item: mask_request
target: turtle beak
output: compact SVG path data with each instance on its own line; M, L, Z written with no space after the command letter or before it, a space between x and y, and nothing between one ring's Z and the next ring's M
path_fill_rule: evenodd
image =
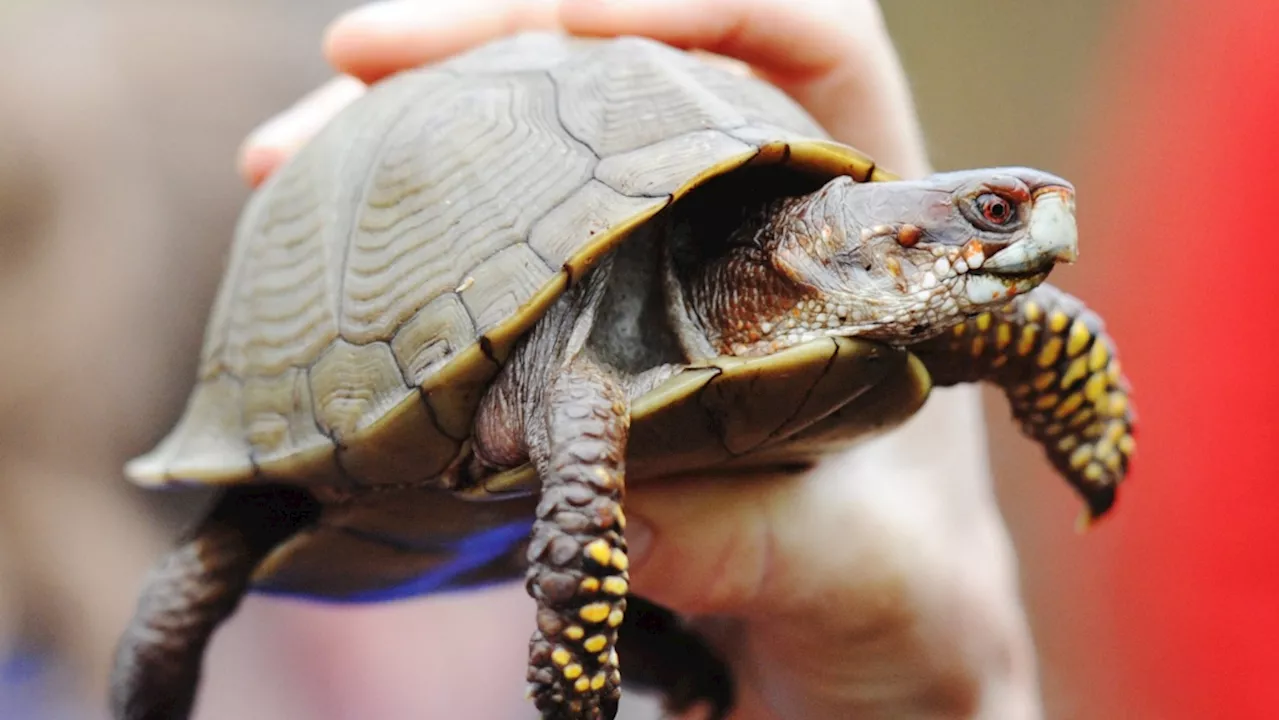
M983 265L983 271L999 274L1020 274L1046 271L1055 263L1072 263L1078 258L1077 232L1075 213L1074 191L1068 186L1048 186L1037 189L1034 195L1028 226L1028 236L1020 242L1013 243L993 254Z

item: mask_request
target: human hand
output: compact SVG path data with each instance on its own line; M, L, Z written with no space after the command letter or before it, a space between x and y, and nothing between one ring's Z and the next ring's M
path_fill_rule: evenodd
M1017 593L1012 553L995 505L984 455L983 421L975 392L970 388L939 391L906 427L864 444L804 475L666 483L627 490L632 589L683 614L699 618L738 678L737 720L870 716L1026 716L1038 714L1032 651ZM343 76L255 132L242 151L241 169L255 185L370 82L401 69L427 63L512 31L559 27L581 34L636 34L737 59L799 100L833 136L867 151L885 167L912 177L929 171L917 122L897 58L874 3L848 0L800 4L779 0L656 0L645 2L474 0L464 3L389 2L362 8L333 25L325 51Z

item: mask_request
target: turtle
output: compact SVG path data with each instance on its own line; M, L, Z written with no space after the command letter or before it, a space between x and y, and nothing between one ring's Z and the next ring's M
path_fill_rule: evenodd
M675 708L705 700L723 717L735 693L723 660L679 617L629 590L624 484L695 474L794 471L908 419L938 386L984 382L1003 388L1016 419L1085 502L1089 520L1110 510L1134 450L1130 387L1100 316L1045 280L1057 265L1078 259L1074 187L1052 173L1020 166L962 170L905 180L829 134L779 88L681 49L640 37L588 38L541 32L512 35L383 80L332 120L247 200L208 325L195 383L182 417L153 450L126 465L127 477L146 488L216 487L209 511L149 575L116 657L111 706L118 720L185 718L194 704L206 642L248 591L335 602L376 602L523 579L536 607L528 670L531 696L543 718L614 718L623 679L657 688Z

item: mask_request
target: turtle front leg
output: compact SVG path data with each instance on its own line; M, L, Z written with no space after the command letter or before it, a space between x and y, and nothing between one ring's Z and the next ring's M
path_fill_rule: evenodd
M531 455L542 479L542 494L528 552L527 590L537 603L537 628L531 640L528 676L534 701L546 720L611 720L616 715L621 680L615 648L619 626L623 623L629 581L622 507L625 450L629 427L629 403L626 393L610 373L580 355L566 365L545 390L543 411L546 421L542 428L535 415L529 423Z
M195 699L205 649L214 630L235 611L259 562L278 544L315 519L319 506L308 493L295 489L257 486L227 490L188 538L159 562L149 575L134 616L118 645L111 681L111 710L115 720L183 720L189 716Z
M944 334L909 348L923 360L938 386L985 380L1001 385L1025 433L1040 443L1056 469L1075 487L1088 503L1088 521L1107 513L1114 502L1118 484L1125 478L1134 449L1134 416L1129 397L1129 385L1121 370L1115 347L1100 318L1076 298L1050 285L1041 285L998 309L971 317Z

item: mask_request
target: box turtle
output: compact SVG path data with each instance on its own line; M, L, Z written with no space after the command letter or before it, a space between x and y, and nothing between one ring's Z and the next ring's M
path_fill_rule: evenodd
M1102 321L1078 301L1043 282L1053 265L1077 257L1073 186L1063 179L1025 167L962 171L903 181L829 136L777 88L653 41L525 33L386 79L344 111L253 195L243 213L185 414L155 450L127 466L128 477L147 487L217 486L221 492L205 518L150 576L116 659L112 704L120 720L186 718L193 703L205 644L247 591L361 603L472 587L523 576L537 609L528 670L532 697L544 718L613 718L622 676L663 690L675 706L706 699L724 714L734 693L723 663L666 609L629 594L623 484L680 473L796 468L911 416L936 385L988 381L1005 389L1018 422L1086 501L1090 518L1108 511L1134 449L1127 387Z

